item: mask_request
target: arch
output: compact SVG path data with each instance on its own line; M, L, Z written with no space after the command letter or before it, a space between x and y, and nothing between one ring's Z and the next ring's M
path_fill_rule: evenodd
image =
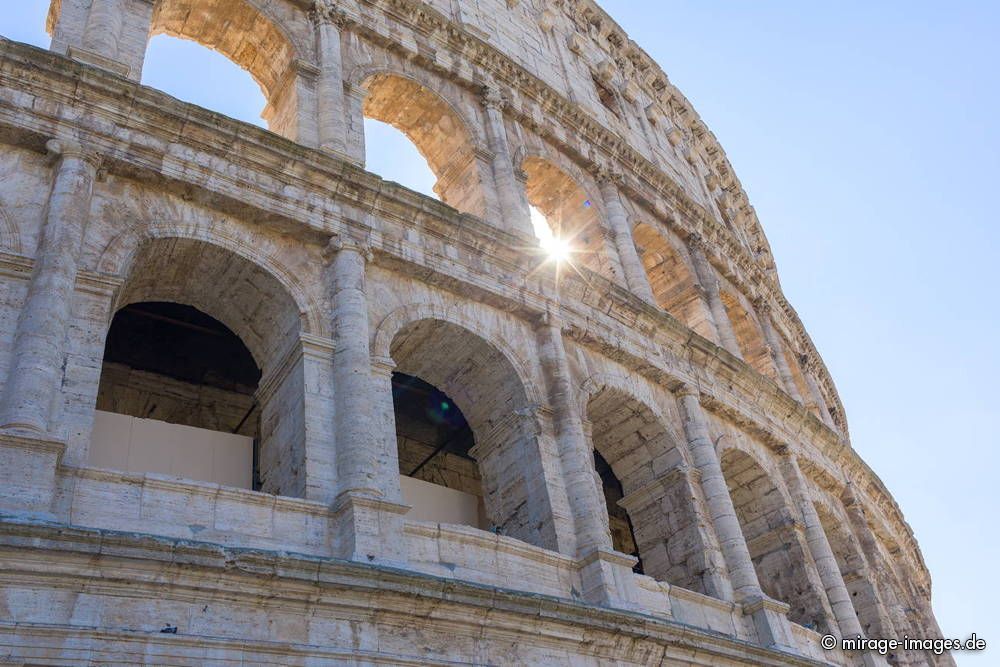
M301 142L310 131L300 125L303 108L309 95L304 95L302 78L299 74L299 63L312 61L311 50L301 35L293 41L290 16L276 16L278 3L262 3L251 0L159 0L154 7L148 38L161 34L193 41L220 53L249 73L260 87L268 104L262 115L271 131Z
M304 318L296 300L273 273L227 247L201 240L168 236L148 237L136 245L123 269L124 279L116 300L115 310L119 311L132 304L155 302L193 308L223 325L245 345L261 374L260 384L253 393L253 404L260 421L259 438L260 489L269 493L303 497L306 493L306 393L303 389L304 371L302 356L290 355L300 340ZM189 381L175 391L198 397L203 391ZM204 323L195 322L195 328L205 329ZM111 371L105 363L102 376Z
M174 239L190 241L215 246L254 265L281 285L282 289L290 296L299 314L303 333L329 337L331 328L322 314L321 297L308 287L299 274L291 269L278 256L263 249L267 247L256 240L252 234L221 224L209 224L190 222L164 222L147 224L134 221L105 245L96 261L96 269L102 273L125 277L135 265L141 249L148 244Z
M823 502L814 502L814 506L836 561L856 614L866 636L871 637L890 636L893 632L888 623L865 557L856 538L850 528L849 519L837 510Z
M752 367L760 373L769 377L780 384L777 371L769 347L766 342L759 324L750 311L743 306L738 298L729 292L723 291L720 295L744 360Z
M832 616L810 556L801 537L788 500L761 463L751 455L737 448L724 450L720 459L724 477L762 589L767 595L790 605L789 620L820 631L829 631Z
M169 237L150 240L138 247L129 272L117 298L116 309L141 301L158 301L184 303L216 318L238 335L252 353L257 363L265 373L284 349L289 336L297 338L302 322L300 311L294 299L277 279L258 264L241 257L223 246L190 239Z
M568 172L546 158L529 154L520 161L520 168L526 177L526 193L529 204L540 212L547 222L555 238L560 239L570 247L571 262L584 266L612 280L615 275L607 245L608 240L597 203Z
M411 304L396 309L384 317L372 335L371 350L372 357L387 359L391 358L390 348L399 331L407 324L421 320L438 320L449 323L466 330L500 352L506 362L514 370L518 383L523 387L526 398L526 406L542 405L543 394L517 352L506 339L490 331L483 326L480 319L455 308L448 308L434 304Z
M475 443L469 452L479 467L486 516L498 532L544 548L558 549L555 521L548 494L549 487L539 441L540 429L528 391L519 373L504 351L470 329L445 319L425 317L404 321L396 316L390 326L381 325L375 350L383 350L383 340L389 338L388 355L398 372L417 378L450 397L467 422Z
M409 138L426 161L437 179L433 190L443 202L463 212L486 219L488 213L484 185L476 154L477 138L470 129L473 125L447 100L428 86L408 76L384 70L367 72L359 87L366 92L362 105L363 116L392 125Z
M713 340L715 333L706 305L700 293L692 270L664 234L651 225L641 222L633 228L633 239L647 276L657 304L687 326L706 338Z
M255 488L254 441L260 439L259 408L255 397L261 377L260 369L242 340L221 322L199 310L179 303L139 302L120 308L114 315L106 337L88 461L91 465L137 473L155 472L246 489Z
M700 491L686 459L686 453L667 427L662 415L654 407L621 388L624 383L598 385L596 381L586 393L587 399L583 413L589 422L590 439L595 453L595 464L607 504L609 525L613 543L619 550L634 540L635 555L639 556L643 573L670 584L709 594L719 593L708 579L720 564L702 529L706 522L699 509ZM600 474L605 464L611 471Z

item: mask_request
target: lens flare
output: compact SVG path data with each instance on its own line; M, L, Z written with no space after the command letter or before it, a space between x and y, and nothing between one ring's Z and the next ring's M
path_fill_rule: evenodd
M530 210L532 224L541 249L545 252L550 260L557 262L568 261L571 257L572 249L568 240L556 237L544 216L533 205Z

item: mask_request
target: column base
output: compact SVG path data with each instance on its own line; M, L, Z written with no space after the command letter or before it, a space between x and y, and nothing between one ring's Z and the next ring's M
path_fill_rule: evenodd
M595 549L578 560L577 564L580 574L583 589L582 596L586 602L603 606L631 610L641 610L638 600L638 594L632 569L637 562L638 558L615 551L604 549Z
M408 557L404 528L404 518L411 506L346 492L337 498L331 509L332 513L333 556L348 560L394 566L405 566Z
M752 617L758 637L758 643L766 648L792 653L798 653L791 632L790 622L787 617L790 605L765 597L758 597L741 601L743 613Z
M26 518L50 521L54 519L52 506L56 490L57 470L66 447L64 442L43 434L35 434L4 429L0 433L0 512Z
M128 65L76 46L69 46L67 55L72 59L85 64L98 67L126 78L130 75L131 69Z

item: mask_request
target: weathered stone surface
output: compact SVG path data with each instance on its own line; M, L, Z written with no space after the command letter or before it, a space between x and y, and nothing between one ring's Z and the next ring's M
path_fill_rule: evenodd
M0 40L0 514L0 654L17 664L810 664L878 664L880 658L821 651L818 635L936 636L928 573L899 507L850 447L842 406L815 349L780 289L764 234L719 145L666 77L591 0L560 3L382 0L60 0L52 3L50 52ZM261 376L252 394L106 361L105 342L112 320L126 305L182 303L210 316L242 341ZM89 455L95 408L255 437L255 489L93 467ZM159 32L199 41L249 70L265 92L270 132L245 125L138 85L148 37ZM436 451L422 421L397 422L392 373L415 376L449 396L467 420L475 446L429 460L420 477L479 498L491 529L407 520L398 477ZM364 172L364 116L391 123L408 135L432 166L441 203ZM529 233L529 203L575 246L574 267L553 267ZM949 656L893 655L896 664L952 664Z

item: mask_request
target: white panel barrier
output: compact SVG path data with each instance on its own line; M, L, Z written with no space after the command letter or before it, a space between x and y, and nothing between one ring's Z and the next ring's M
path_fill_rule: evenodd
M408 519L438 523L465 525L485 530L489 528L489 523L485 516L482 500L474 495L406 476L400 475L401 490L405 503L412 506L407 515Z
M226 486L249 489L252 485L253 439L249 437L149 419L138 418L97 410L88 460L91 466L137 473L158 473L193 480L215 483Z

